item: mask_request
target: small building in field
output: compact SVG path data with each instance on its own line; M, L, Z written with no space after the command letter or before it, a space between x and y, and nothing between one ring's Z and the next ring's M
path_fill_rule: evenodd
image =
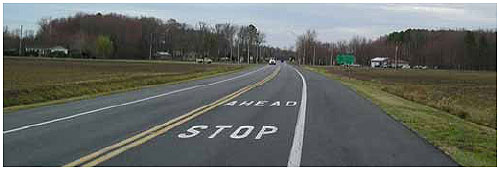
M408 61L402 60L397 60L391 59L387 57L375 57L370 60L371 66L373 68L379 67L382 68L410 68L409 63Z
M56 46L54 47L53 47L49 49L51 53L57 52L64 53L66 55L68 55L69 50L68 49L61 46Z
M26 47L25 50L26 54L37 56L48 56L52 54L53 53L60 53L64 55L68 55L70 50L61 46L48 47L42 46L33 46L31 47Z
M339 65L353 65L355 62L355 56L352 54L338 54L336 57L336 64Z
M389 66L389 58L387 57L375 57L370 60L371 66L373 68L377 67L381 67L384 68Z

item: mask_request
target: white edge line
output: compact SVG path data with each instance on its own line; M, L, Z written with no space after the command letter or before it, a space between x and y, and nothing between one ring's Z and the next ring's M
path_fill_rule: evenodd
M299 75L301 77L302 81L302 96L299 111L293 139L292 147L291 148L287 166L290 167L299 167L300 165L302 153L303 139L304 135L305 123L306 110L307 94L307 87L306 82L304 77L298 70L293 67L292 67Z
M266 68L265 66L263 67L258 69L238 76L228 79L223 80L213 83L205 85L197 85L181 89L176 90L161 94L141 99L125 103L114 105L108 106L93 110L84 112L69 116L55 119L40 123L26 125L16 128L4 131L3 130L3 134L6 134L26 129L38 126L40 126L57 122L70 119L81 116L113 108L118 107L124 106L141 102L153 99L160 97L167 96L176 93L184 91L193 89L199 87L206 86L210 86L224 82L229 81L250 75L263 69Z

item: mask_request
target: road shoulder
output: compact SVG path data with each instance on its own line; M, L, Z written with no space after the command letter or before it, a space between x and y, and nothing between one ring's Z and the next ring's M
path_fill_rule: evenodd
M379 107L393 119L401 123L416 134L451 157L455 161L463 166L496 166L496 130L469 122L449 114L444 111L410 101L388 93L383 91L375 84L369 82L345 78L326 73L324 69L307 67L308 70L317 72L331 79L337 80Z
M389 117L384 111L349 88L334 80L332 80L322 75L305 69L302 73L305 75L309 89L309 101L307 109L306 128L301 166L457 166L457 164L446 155L403 126L403 125Z

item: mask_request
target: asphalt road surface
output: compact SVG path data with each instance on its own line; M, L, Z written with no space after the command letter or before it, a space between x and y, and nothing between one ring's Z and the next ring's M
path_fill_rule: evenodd
M376 106L341 84L318 74L283 63L271 66L267 65L236 73L203 80L198 80L180 84L159 86L85 100L25 110L3 115L3 166L10 166L458 166L450 158L408 129L388 116Z

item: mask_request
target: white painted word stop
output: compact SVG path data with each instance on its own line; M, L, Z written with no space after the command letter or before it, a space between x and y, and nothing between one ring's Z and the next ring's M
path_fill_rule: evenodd
M252 133L256 133L255 139L257 140L262 139L266 136L273 134L275 134L278 130L279 129L275 126L263 126L257 130L256 130L254 126L238 126L237 128L232 126L233 125L218 125L213 128L217 129L207 137L211 139L215 138L222 135L219 135L225 131L225 133L229 132L229 138L236 139L244 139L251 135ZM187 131L179 134L178 133L178 138L191 138L196 136L209 129L211 128L207 125L195 125L186 130Z

